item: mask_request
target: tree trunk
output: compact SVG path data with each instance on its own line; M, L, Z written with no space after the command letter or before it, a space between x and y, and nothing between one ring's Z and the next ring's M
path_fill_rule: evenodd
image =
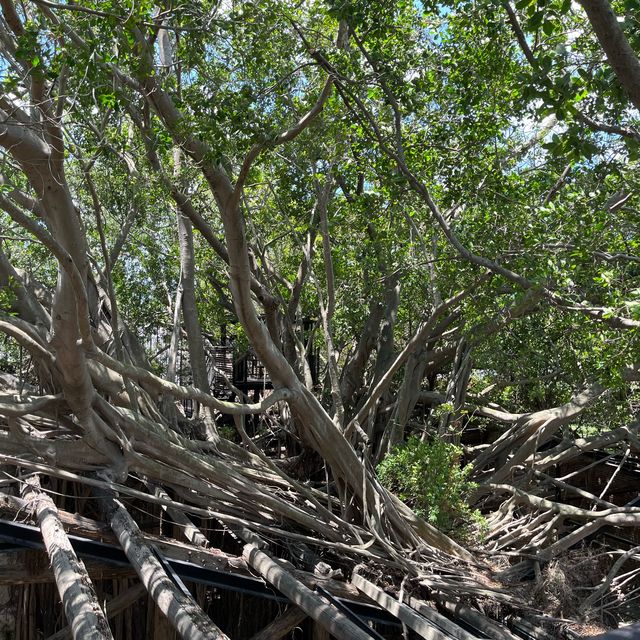
M137 525L120 502L115 498L103 495L101 499L103 511L131 564L160 610L169 620L183 640L228 640L227 636L218 628L197 604L192 597L183 593L169 577L149 546L145 542Z
M58 517L57 509L50 497L41 492L38 476L26 480L23 491L24 499L35 503L35 512L47 552L51 561L51 565L62 602L74 639L81 640L112 640L112 635L105 615L100 606L94 589L84 565L77 557Z

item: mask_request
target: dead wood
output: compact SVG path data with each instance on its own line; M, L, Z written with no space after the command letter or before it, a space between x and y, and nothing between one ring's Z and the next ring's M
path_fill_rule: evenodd
M291 606L279 615L270 623L260 631L252 636L250 640L278 640L286 635L306 619L307 615L303 610L296 606Z

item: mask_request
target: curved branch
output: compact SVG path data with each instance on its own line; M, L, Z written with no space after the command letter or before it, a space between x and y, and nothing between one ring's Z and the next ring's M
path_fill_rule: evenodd
M638 526L640 522L640 508L634 507L619 507L607 509L600 511L594 511L548 500L528 493L509 484L486 484L486 488L495 492L507 492L512 494L517 502L528 505L553 514L584 520L605 520L607 524L612 524L618 526Z
M234 204L238 203L245 183L253 163L265 149L277 146L293 140L309 126L317 116L321 113L333 87L333 79L330 75L326 80L322 90L314 106L293 126L280 134L271 141L253 145L244 160L238 177L234 187Z
M222 413L234 415L244 415L261 413L278 402L291 399L292 393L288 388L280 388L276 390L259 403L253 404L242 404L223 401L193 387L186 387L168 381L142 368L122 363L99 350L95 349L87 353L88 357L93 359L109 369L140 383L145 383L158 392L169 394L182 399L193 399Z
M79 332L85 347L90 348L93 344L90 322L89 304L84 280L72 256L43 226L24 214L8 199L0 194L0 205L14 221L37 237L52 253L70 280L77 306L77 320Z
M65 399L61 393L54 395L47 395L39 397L29 402L14 402L9 403L0 402L0 415L13 418L35 413L57 405Z
M19 323L12 322L10 317L0 316L0 331L14 338L18 343L24 347L33 355L38 358L44 359L49 365L55 365L55 357L42 343L36 340L25 331L17 325Z
M345 436L349 436L359 423L363 421L392 380L394 375L414 351L418 348L429 338L439 319L443 313L455 305L477 288L477 282L472 289L466 289L445 301L435 309L429 319L420 326L414 335L390 366L371 392L367 400L358 413L350 422L345 429Z

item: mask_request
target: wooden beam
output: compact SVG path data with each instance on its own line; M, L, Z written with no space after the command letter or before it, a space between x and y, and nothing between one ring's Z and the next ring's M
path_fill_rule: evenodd
M252 567L268 582L274 586L294 604L298 606L326 630L338 639L353 640L371 640L371 635L355 624L344 614L320 596L312 591L263 551L261 551L255 543L249 543L244 546L243 556L248 563Z
M167 559L196 563L204 568L231 572L247 576L254 575L249 571L246 561L240 556L235 556L213 547L205 549L168 538L141 532L144 541L158 548ZM117 544L117 539L108 526L101 522L61 510L59 510L60 519L70 533L95 540ZM294 576L312 590L319 585L336 597L363 602L368 601L352 584L315 575L309 572L299 570L291 566L289 570ZM25 502L17 497L0 493L0 512L15 515L25 509ZM40 579L33 582L46 582L50 579ZM0 571L0 584L3 584L3 575ZM109 568L105 566L105 571L110 572ZM97 571L99 565L95 565Z
M0 586L7 586L35 584L46 584L56 581L50 566L35 567L29 562L24 559L25 554L32 555L44 553L36 550L27 550L29 551L10 552L15 561L7 566L3 566L0 571ZM89 560L84 562L85 567L92 581L106 580L135 577L135 571L129 566L116 566Z
M252 636L249 640L278 640L284 637L307 618L307 614L296 606L291 606L279 615L270 623L260 631Z
M58 515L56 506L48 495L41 491L39 479L36 475L25 481L22 492L23 498L35 508L36 517L49 558L66 617L72 630L73 638L77 640L113 640L107 619L100 605L94 588L84 565L77 557L66 534Z

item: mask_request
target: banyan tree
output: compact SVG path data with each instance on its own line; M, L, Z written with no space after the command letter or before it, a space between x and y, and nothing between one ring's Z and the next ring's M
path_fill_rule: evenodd
M325 638L576 638L638 617L638 563L638 343L640 275L637 238L640 62L634 2L456 2L234 0L194 2L0 0L0 469L2 630L7 638Z

